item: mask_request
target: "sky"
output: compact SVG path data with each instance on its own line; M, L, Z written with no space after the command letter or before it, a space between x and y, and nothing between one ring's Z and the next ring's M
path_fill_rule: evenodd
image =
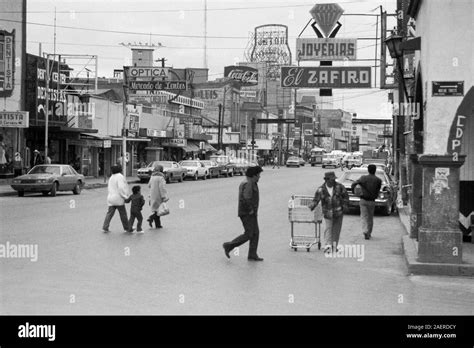
M113 77L113 69L120 69L125 65L130 65L131 51L119 43L147 42L162 45L155 53L154 58L167 58L166 66L178 68L204 68L204 14L205 0L60 0L27 0L27 53L38 54L40 43L43 52L53 53L55 10L56 14L56 53L98 55L98 76ZM223 76L224 67L245 61L245 52L249 45L249 36L256 26L267 24L282 24L288 26L290 48L294 57L296 37L316 37L310 26L303 30L311 18L310 10L317 3L327 3L327 1L289 0L227 0L221 1L207 0L207 64L210 80ZM380 14L380 6L388 13L395 13L396 0L342 0L337 2L345 11L340 20L342 26L336 38L358 38L357 58L368 60L351 62L348 66L375 66L375 49L380 54L380 46L374 39L377 33L377 16L362 16L358 14L375 15ZM333 90L334 107L357 113L359 117L377 118L389 116L386 105L388 91L379 89L379 79L375 80L375 75L380 76L379 70L372 69L373 80L371 89L341 89ZM87 61L75 59L73 68L80 70ZM318 66L319 62L301 62L301 66ZM318 94L318 90L304 90L305 95ZM395 23L389 23L388 28L394 27ZM343 64L335 61L334 66Z

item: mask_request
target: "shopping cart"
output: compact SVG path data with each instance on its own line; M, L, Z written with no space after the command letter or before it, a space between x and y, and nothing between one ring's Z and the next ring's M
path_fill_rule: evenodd
M321 203L312 211L308 207L313 200L313 196L297 195L292 195L288 205L289 209L289 219L291 226L291 233L290 246L295 252L299 248L305 248L309 252L312 246L316 244L318 245L318 249L321 249L321 242L320 238L321 234L321 225L323 217ZM315 225L314 234L295 234L294 223L314 223Z

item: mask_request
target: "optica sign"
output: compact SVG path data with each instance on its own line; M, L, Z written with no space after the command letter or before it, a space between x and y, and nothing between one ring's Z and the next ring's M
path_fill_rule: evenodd
M129 77L140 78L168 78L169 76L169 68L155 67L130 67L129 70Z
M286 88L371 88L371 67L297 67L285 66L281 68L281 87Z

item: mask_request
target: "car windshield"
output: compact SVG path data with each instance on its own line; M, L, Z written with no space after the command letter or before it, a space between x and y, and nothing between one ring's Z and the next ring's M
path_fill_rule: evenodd
M183 161L182 163L181 161L181 166L194 167L200 166L198 164L198 162L190 161Z
M60 167L54 166L36 166L27 174L53 174L60 175Z
M292 156L294 157L289 157L288 160L294 160L298 161L299 159L300 158L296 157Z
M206 166L211 166L214 164L210 161L201 161L202 164Z
M170 162L153 162L152 168L153 167L157 165L160 165L164 167L162 168L170 168L172 167L172 163Z
M366 175L368 174L364 172L349 172L351 171L347 172L341 177L340 181L342 182L347 180L350 181L354 181L358 180L361 176ZM376 176L381 179L383 184L386 184L387 182L386 178L384 174L379 172L376 172Z

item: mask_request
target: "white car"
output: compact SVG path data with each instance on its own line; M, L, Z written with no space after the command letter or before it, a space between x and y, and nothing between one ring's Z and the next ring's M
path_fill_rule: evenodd
M194 180L198 180L198 178L202 178L204 181L209 175L209 171L204 164L197 160L185 160L180 162L181 167L182 167L187 170L186 171L186 177L190 177L194 179Z

